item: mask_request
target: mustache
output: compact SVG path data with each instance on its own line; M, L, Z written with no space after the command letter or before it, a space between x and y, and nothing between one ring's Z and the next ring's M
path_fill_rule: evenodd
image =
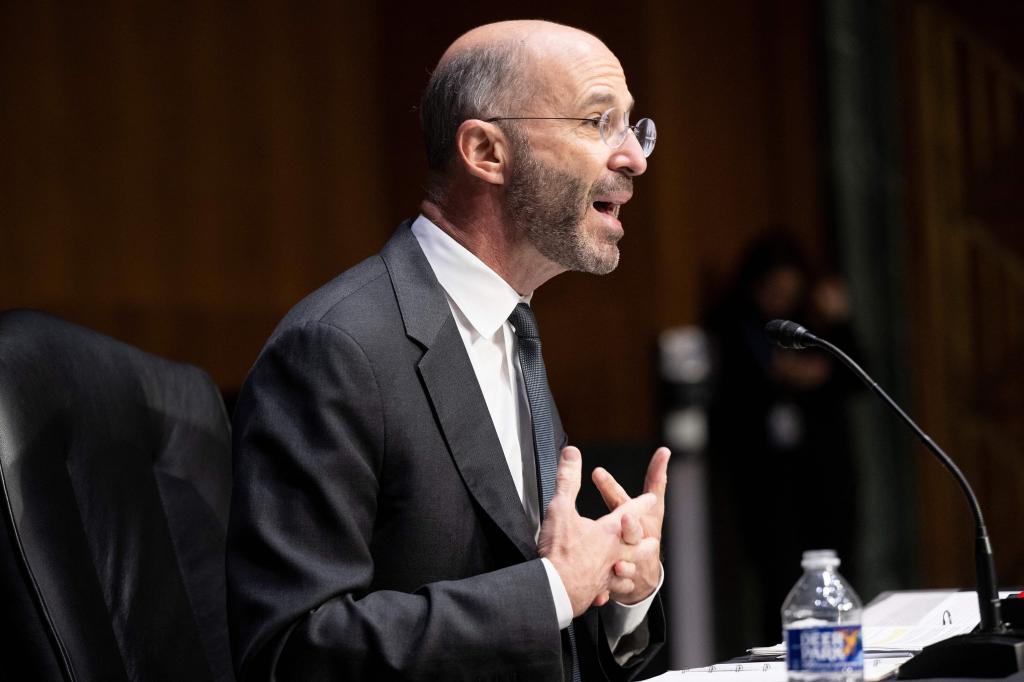
M633 178L625 175L616 174L608 178L601 179L592 186L589 197L592 201L595 196L605 193L622 192L633 192Z

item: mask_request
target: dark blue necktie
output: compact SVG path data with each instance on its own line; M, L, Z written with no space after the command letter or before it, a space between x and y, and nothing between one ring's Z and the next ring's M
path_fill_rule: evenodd
M541 506L539 515L543 518L554 493L558 456L552 422L553 402L547 380L541 350L541 344L534 315L528 303L519 303L509 318L518 338L518 357L531 413ZM572 681L577 682L581 681L573 623L568 625L568 635L572 657Z

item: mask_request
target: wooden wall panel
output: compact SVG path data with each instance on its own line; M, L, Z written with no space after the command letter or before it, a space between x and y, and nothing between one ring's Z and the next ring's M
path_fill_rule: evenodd
M986 5L968 9L956 2L914 2L905 21L913 36L906 75L913 88L906 113L911 190L911 233L917 246L912 252L911 271L916 397L923 427L952 455L977 492L993 543L1001 585L1017 585L1024 577L1024 549L1017 540L1019 512L1014 509L1024 491L1024 394L1018 369L1024 338L1019 321L1024 297L1024 204L1020 190L1024 185L1019 153L1024 147L1024 121L1014 109L1024 97L1024 52L1002 49L999 30L987 31ZM926 585L970 586L975 580L969 547L974 534L968 509L957 486L930 456L920 455L919 478L922 582Z
M381 219L383 177L377 138L367 134L365 114L379 108L378 79L364 77L372 52L376 15L361 3L323 3L308 12L288 3L262 2L251 5L195 2L183 4L96 3L87 8L71 3L5 3L0 28L5 60L0 68L5 105L0 230L0 307L29 306L51 310L164 355L201 364L227 390L237 386L278 318L306 292L376 250L390 232Z

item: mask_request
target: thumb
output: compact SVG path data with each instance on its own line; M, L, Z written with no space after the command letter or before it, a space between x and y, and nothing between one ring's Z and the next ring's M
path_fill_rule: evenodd
M582 456L577 447L569 446L562 450L556 474L555 497L565 497L571 506L575 506L575 501L581 487Z

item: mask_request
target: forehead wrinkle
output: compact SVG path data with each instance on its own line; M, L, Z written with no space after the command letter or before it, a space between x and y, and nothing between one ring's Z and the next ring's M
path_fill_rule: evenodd
M626 105L627 111L632 102L632 98L627 87L624 74L617 60L609 53L610 62L597 56L580 64L581 68L577 73L587 73L581 78L570 78L571 86L578 94L571 100L574 106L583 109L597 105L616 106Z

